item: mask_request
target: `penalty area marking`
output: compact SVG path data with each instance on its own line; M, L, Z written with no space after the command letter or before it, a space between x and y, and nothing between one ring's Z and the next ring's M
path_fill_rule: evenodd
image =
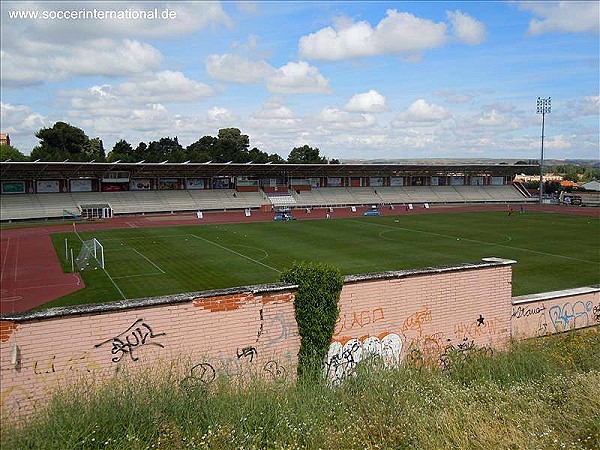
M261 261L251 258L236 251L221 245L217 243L196 235L195 234L191 234L194 238L207 242L223 249L230 252L256 263L279 273L283 273L281 271L273 267L263 263Z
M383 227L396 230L400 230L424 234L453 239L458 239L469 242L481 244L489 245L521 251L539 254L541 255L577 261L591 264L600 265L600 262L585 260L568 256L555 254L524 248L483 241L438 233L420 230L375 223L369 222L364 222L350 219L351 221L363 224Z
M136 249L134 248L130 248L139 255L141 256L158 270L163 274L165 274L165 271L163 270L156 264L151 260L144 255Z

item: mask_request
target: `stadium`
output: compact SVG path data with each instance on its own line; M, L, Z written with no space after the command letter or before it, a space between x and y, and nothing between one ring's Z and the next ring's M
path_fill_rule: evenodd
M518 205L536 202L519 183L511 183L515 173L536 172L538 166L519 164L428 165L370 164L217 164L213 163L153 164L50 162L2 162L1 222L40 221L55 220L78 224L80 230L85 230L90 221L103 221L102 226L131 223L136 216L148 216L149 223L174 225L177 220L188 219L191 213L197 224L218 220L251 221L256 219L268 221L282 217L281 211L288 211L286 218L356 217L362 215L392 215L402 212L471 204L486 205ZM3 239L5 271L11 272L9 252L9 239ZM62 253L74 251L76 257L80 249L80 242L71 242ZM230 287L216 279L214 284L201 285L202 288ZM126 299L121 289L117 288L117 297L109 300ZM13 290L8 297L23 297L23 293ZM149 296L165 291L160 288L158 292L145 291L139 293Z
M33 405L47 401L43 387L54 381L25 380L10 367L24 367L38 374L37 335L48 334L51 342L60 342L65 328L86 337L78 344L83 352L92 345L94 357L74 369L72 351L42 350L53 357L44 371L77 378L83 369L106 375L129 354L136 364L138 345L147 362L161 358L159 349L182 342L181 329L195 330L196 338L180 349L181 355L202 354L202 385L217 378L250 372L258 377L288 377L298 363L299 336L292 311L297 286L279 282L283 273L300 261L325 263L338 268L345 278L334 335L326 361L326 376L335 382L353 373L363 351L375 351L395 366L418 350L421 363L437 364L448 345L466 345L470 348L500 348L516 337L538 336L595 325L598 320L598 209L563 205L541 205L513 177L518 173L537 173L538 165L514 164L473 164L451 165L417 164L282 164L2 162L2 317L3 373L3 410L28 416ZM133 335L113 338L112 359L104 360L99 337L115 327ZM166 342L143 346L147 339L167 334ZM240 331L235 339L222 331L223 324ZM249 357L249 365L241 364L241 357ZM156 327L171 331L156 334ZM423 341L424 329L431 336Z
M2 2L2 129L0 133L0 410L3 448L190 448L243 449L486 448L594 448L599 439L598 415L600 392L600 196L598 154L598 4L579 2L462 3L450 6L439 2L196 2L143 4L95 3L90 8L138 13L151 7L168 15L130 14L126 24L75 13L76 4Z

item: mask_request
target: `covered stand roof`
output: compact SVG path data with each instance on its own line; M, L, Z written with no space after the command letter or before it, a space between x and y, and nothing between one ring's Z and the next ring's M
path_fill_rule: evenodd
M291 178L351 176L432 176L444 174L487 174L499 176L510 176L519 173L535 173L539 171L539 165L511 164L350 164L264 164L242 163L107 163L85 162L9 162L0 162L0 175L2 179L54 179L79 178L99 178L115 171L128 171L131 178L171 177L202 178L224 176L259 178L274 176L286 176Z

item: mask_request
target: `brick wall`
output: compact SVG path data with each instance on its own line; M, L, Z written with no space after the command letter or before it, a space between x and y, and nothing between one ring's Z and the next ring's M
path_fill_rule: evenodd
M595 286L523 296L513 298L513 304L510 319L513 337L520 339L540 336L577 329L600 324L600 287Z
M95 312L89 308L59 308L29 315L29 320L1 320L1 392L0 396L3 417L29 412L37 405L43 404L55 386L72 383L84 375L93 373L96 379L108 378L120 369L135 370L139 368L159 367L167 361L174 362L180 369L182 383L209 383L220 375L245 373L280 380L295 375L299 339L293 311L293 292L288 288L262 291L222 291L214 294L206 293L177 302L148 305L148 301L124 302L111 310ZM14 346L18 346L17 365L12 362Z
M267 285L77 307L52 309L0 317L0 401L3 417L15 417L45 403L56 386L65 385L92 374L99 380L109 378L119 370L160 369L166 365L175 367L182 384L209 383L221 375L263 377L277 381L290 380L295 376L300 340L294 316L294 285ZM467 349L474 348L501 349L510 339L511 331L529 336L535 325L528 325L538 313L515 313L515 306L538 310L542 301L548 317L546 332L560 331L557 320L568 320L576 326L585 326L583 313L587 314L587 324L597 323L599 310L598 290L582 293L582 297L561 297L553 303L546 299L520 299L513 305L511 290L512 261L490 258L478 264L381 273L347 277L340 298L340 312L325 367L328 378L335 380L352 370L360 360L370 354L381 357L387 365L395 365L407 358L416 363L441 363L448 348Z
M329 379L338 379L354 369L355 365L368 354L383 358L386 365L395 365L407 357L417 364L440 362L440 358L449 347L470 348L474 347L503 348L510 338L509 318L510 312L512 260L495 265L491 259L491 265L465 266L403 274L399 276L393 273L380 279L349 278L343 288L340 299L340 313L327 359L326 369Z

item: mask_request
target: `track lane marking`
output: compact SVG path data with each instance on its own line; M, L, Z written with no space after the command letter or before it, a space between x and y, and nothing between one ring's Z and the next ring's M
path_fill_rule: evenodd
M6 251L4 255L2 266L0 273L0 279L1 281L4 277L4 271L6 267L6 261L8 256L10 243L11 238L9 237L7 242Z

